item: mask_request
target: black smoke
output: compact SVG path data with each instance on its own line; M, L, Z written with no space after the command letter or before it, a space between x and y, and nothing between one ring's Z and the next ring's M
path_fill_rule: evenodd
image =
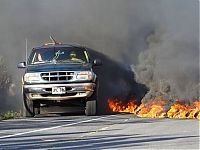
M92 60L96 59L100 59L103 63L103 64L104 65L100 66L93 67L94 72L97 74L99 83L98 100L98 113L101 114L106 114L110 113L110 111L107 104L109 98L113 98L114 99L116 98L123 101L125 103L126 103L132 98L134 98L140 103L142 99L148 90L148 89L145 85L138 83L134 80L135 78L134 72L132 71L130 66L118 62L111 59L107 56L99 52L95 51L91 49L87 49L92 57Z

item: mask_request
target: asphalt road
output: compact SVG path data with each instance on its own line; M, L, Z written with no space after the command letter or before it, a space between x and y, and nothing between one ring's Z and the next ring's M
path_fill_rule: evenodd
M42 117L1 121L0 122L0 149L199 149L199 120L188 120L166 119L152 119L138 118L130 114L119 114L115 115L97 116L89 117L82 115L77 115L71 116L71 115L55 117Z

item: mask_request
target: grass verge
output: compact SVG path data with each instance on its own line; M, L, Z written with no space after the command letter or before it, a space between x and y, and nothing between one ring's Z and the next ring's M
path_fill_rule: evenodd
M0 120L4 120L13 119L19 118L21 115L21 113L12 111L9 111L1 115L0 116Z

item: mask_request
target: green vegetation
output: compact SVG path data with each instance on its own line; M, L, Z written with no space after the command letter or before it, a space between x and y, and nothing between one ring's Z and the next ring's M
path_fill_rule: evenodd
M4 120L13 119L19 118L21 116L19 112L9 111L0 116L0 120Z

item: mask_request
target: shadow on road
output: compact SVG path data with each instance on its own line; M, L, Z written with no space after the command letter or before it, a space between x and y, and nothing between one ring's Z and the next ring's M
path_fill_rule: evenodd
M52 134L53 135L48 135L48 137L44 137L36 138L32 137L31 139L27 138L21 138L13 140L10 139L5 142L5 140L1 141L0 143L0 147L5 148L25 149L36 148L46 148L67 149L95 149L93 148L102 149L114 149L135 147L139 148L141 146L148 146L149 143L154 142L162 142L171 141L173 145L173 140L177 140L194 138L198 138L198 136L166 136L168 135L163 136L159 135L155 136L151 136L133 135L126 135L122 134L110 135L97 136L93 136L82 138L75 138L73 139L69 138L65 138L63 137L59 134L56 135ZM54 136L61 136L60 138L52 137ZM83 133L85 132L80 132Z

